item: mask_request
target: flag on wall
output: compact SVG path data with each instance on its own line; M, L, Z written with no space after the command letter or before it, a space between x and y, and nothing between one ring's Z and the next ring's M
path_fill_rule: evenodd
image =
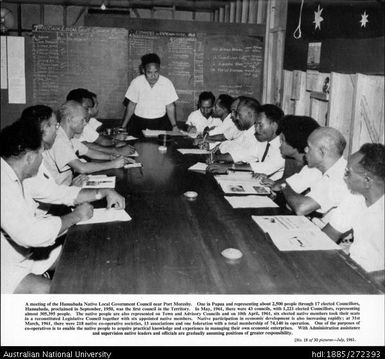
M332 71L346 73L354 73L359 72L369 74L384 74L384 30L385 4L376 0L354 1L304 0L301 19L301 37L295 39L293 35L299 25L299 20L301 4L301 0L289 2L288 10L285 49L284 68L288 70L307 70L308 43L321 43L321 57L319 67L320 71L328 72Z

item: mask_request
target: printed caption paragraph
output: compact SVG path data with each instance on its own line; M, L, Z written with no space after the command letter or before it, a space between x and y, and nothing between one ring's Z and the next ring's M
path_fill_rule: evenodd
M249 336L293 336L293 341L298 343L312 341L321 343L327 341L334 345L338 341L347 344L354 342L354 338L346 335L352 331L359 331L361 323L360 303L352 301L343 302L337 301L313 301L303 302L299 301L283 302L228 302L210 301L182 302L174 301L144 302L140 301L114 302L89 301L77 302L53 301L49 302L25 302L25 331L67 331L86 333L93 336L161 336L165 335L184 336L232 336L236 335ZM330 338L301 338L301 333L308 333L312 331L317 331L338 333L340 337L334 335Z

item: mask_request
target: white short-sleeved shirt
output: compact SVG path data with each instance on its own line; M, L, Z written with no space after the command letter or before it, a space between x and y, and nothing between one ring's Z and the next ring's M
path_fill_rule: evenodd
M281 144L279 136L276 136L273 140L269 142L270 146L263 162L260 161L263 157L268 142L264 142L260 143L258 156L259 160L258 162L250 162L250 165L254 173L261 173L269 175L273 174L270 178L273 180L277 180L281 178L283 174L285 165L285 160L282 156L280 150L280 144Z
M48 216L40 216L36 215L37 204L23 187L12 168L1 157L1 271L1 293L13 293L16 288L23 278L31 273L38 274L42 274L53 264L60 252L60 247L51 253L48 259L36 261L29 259L32 247L45 247L54 244L60 230L62 223L60 217Z
M38 174L34 177L29 178L23 181L24 188L31 196L35 201L52 204L63 204L67 206L73 206L76 199L78 195L81 190L81 187L62 185L58 185L50 173L47 169L43 159L43 161L39 169Z
M102 124L103 123L99 121L95 118L94 117L90 118L90 119L88 123L94 130L97 130Z
M76 139L69 139L62 127L59 127L55 141L51 149L43 152L43 157L45 161L45 165L48 170L55 180L57 184L62 185L60 184L70 185L72 181L73 175L72 170L68 163L74 160L79 159L78 156L83 156L88 152L88 148Z
M229 140L225 141L220 144L219 149L222 154L229 153L231 156L234 162L254 162L260 159L261 146L261 142L257 140L254 134L256 129L252 125L248 130L242 131L240 136L233 140Z
M219 125L209 132L209 135L212 136L220 134L224 134L223 135L227 140L231 140L235 139L241 135L242 131L239 130L234 123L231 117L230 113Z
M82 133L79 135L77 134L73 137L76 139L81 142L85 142L92 143L96 141L99 136L99 134L96 130L96 129L91 126L90 123L87 123L84 128Z
M364 268L368 272L384 270L384 195L368 208L364 196L350 194L340 204L337 209L334 210L329 222L330 225L339 232L344 233L352 228L354 239L349 251L351 258Z
M136 104L135 111L135 115L143 118L150 119L163 117L166 113L166 106L174 102L179 98L172 83L169 79L161 75L160 75L158 80L152 88L143 74L141 75L131 81L130 85L126 93L125 97Z
M285 180L296 193L301 193L308 189L318 181L322 178L322 172L316 168L309 168L307 165L302 168L300 172L293 175L289 177Z
M313 183L310 187L310 192L306 196L311 198L320 205L320 209L316 210L319 212L325 214L340 204L343 199L347 197L350 193L344 180L344 175L347 162L342 156L338 161L323 174L320 180Z
M214 118L210 116L209 118L204 117L200 110L199 109L190 113L186 122L186 124L190 126L194 126L196 129L198 134L202 134L205 128L207 127L211 128L212 127L216 127L222 124L222 121L218 118Z

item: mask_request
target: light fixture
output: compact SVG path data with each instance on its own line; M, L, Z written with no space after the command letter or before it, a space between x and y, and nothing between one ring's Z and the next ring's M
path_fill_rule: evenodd
M100 8L102 10L106 10L107 6L106 7L105 1L102 1Z

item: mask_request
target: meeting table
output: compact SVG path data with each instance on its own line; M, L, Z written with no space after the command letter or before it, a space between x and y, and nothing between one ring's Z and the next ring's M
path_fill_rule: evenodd
M134 144L139 156L136 161L143 163L143 168L117 169L102 172L107 175L116 176L116 190L125 197L127 213L131 216L132 221L102 223L76 226L70 229L63 245L63 250L53 278L51 292L70 294L376 294L383 293L383 288L371 280L367 274L341 250L305 251L280 251L252 220L252 215L275 215L288 213L286 208L235 209L227 202L221 189L211 174L188 171L189 167L199 161L204 163L205 155L183 155L176 150L180 148L192 147L191 139L177 136L167 143L167 152L160 152L158 139L139 139ZM221 254L226 248L235 248L243 254L238 260L229 260ZM195 191L198 195L196 199L190 200L183 195L187 191Z

